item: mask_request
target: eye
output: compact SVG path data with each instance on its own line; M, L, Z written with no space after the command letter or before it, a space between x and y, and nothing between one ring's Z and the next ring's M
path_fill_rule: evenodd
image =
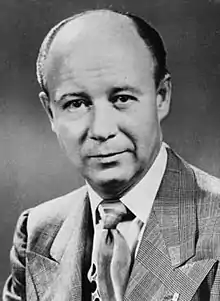
M63 102L62 109L65 110L66 110L70 112L75 113L81 111L86 111L91 104L91 102L89 100L80 98L75 98L77 99L66 100L64 104Z
M132 104L133 102L137 100L133 95L123 94L118 94L120 95L116 95L112 97L112 102L116 107L121 108L126 108Z
M81 107L83 103L82 99L76 99L74 100L69 100L64 103L62 107L63 107L64 111L66 109L71 110L69 109L79 108Z

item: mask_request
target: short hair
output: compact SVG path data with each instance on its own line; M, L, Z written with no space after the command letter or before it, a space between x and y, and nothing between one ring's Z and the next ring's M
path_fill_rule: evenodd
M148 23L142 18L130 13L125 12L121 12L114 10L106 9L102 11L110 11L128 17L133 23L139 35L144 41L146 45L150 51L153 57L154 61L154 75L155 83L156 87L157 87L166 74L170 74L167 68L166 57L167 55L162 38L158 32ZM85 11L74 15L70 17L63 20L52 28L48 33L44 39L39 51L36 66L37 79L39 84L41 88L44 92L48 93L44 69L45 63L49 53L52 43L60 30L67 24L75 19L80 17L96 10L87 10Z

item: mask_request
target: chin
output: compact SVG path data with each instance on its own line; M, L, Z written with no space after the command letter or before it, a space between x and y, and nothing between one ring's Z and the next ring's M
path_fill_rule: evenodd
M97 180L97 182L120 181L129 181L130 177L131 179L133 174L130 170L126 170L118 168L112 168L108 169L99 171L93 173L93 177L92 178Z
M104 197L110 197L119 196L123 194L123 193L126 189L126 187L130 187L130 183L132 180L134 173L130 173L132 172L127 170L126 171L122 170L104 170L106 171L102 171L95 173L94 173L86 177L91 186L100 194Z

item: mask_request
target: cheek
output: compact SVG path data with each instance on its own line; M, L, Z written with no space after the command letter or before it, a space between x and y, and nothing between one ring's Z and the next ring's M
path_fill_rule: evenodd
M123 128L124 133L128 136L133 143L135 147L136 153L137 158L149 156L147 154L151 153L158 141L160 136L159 123L156 112L155 111L151 111L146 112L146 110L136 112L139 114L133 114L132 118L127 119L126 123Z
M138 106L127 115L126 118L122 119L121 127L124 127L124 129L127 129L127 132L130 132L132 136L136 137L136 139L141 140L145 140L149 136L151 136L151 132L153 132L157 128L159 123L157 113L154 107L149 107L145 106L141 105L143 106Z
M57 120L55 124L54 130L56 133L59 142L66 152L68 156L72 161L79 160L80 156L80 153L82 145L83 138L85 135L86 129L85 131L85 126L78 122L74 122L59 120Z

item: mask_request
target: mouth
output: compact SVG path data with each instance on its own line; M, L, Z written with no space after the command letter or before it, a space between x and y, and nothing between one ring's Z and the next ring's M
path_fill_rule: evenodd
M114 152L106 153L102 153L95 155L88 156L91 158L95 158L100 159L105 158L109 158L119 155L123 153L125 153L125 151L122 151L118 152Z

